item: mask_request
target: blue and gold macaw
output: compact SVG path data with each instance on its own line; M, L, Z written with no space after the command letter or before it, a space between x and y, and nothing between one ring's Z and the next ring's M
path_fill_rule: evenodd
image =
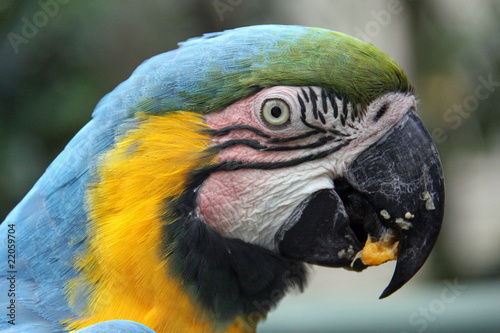
M341 267L356 271L394 259L398 260L393 278L381 297L388 296L409 280L423 264L437 239L443 215L445 187L437 149L416 113L416 101L409 81L399 66L375 47L338 32L297 26L264 25L214 33L182 43L179 48L145 61L129 78L101 100L94 111L92 120L74 137L31 190L0 226L1 322L2 332L248 332L253 332L269 310L290 288L303 288L307 274L306 264Z

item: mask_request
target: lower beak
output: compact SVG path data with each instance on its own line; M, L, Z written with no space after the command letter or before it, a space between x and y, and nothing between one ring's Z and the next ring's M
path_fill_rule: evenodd
M287 224L282 227L276 236L277 249L285 257L310 263L332 267L341 267L359 271L371 265L375 265L397 258L397 264L391 281L380 298L387 297L411 279L422 266L429 255L437 239L443 218L444 206L444 181L439 156L430 136L415 112L411 110L381 139L361 154L349 167L344 178L335 180L335 190L322 190L313 194L299 206Z

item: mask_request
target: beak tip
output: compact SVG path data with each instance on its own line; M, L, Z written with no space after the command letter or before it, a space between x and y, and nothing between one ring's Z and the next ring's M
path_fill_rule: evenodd
M388 289L387 287L384 291L379 297L380 300L385 298L389 296L393 293L392 291L388 291Z
M385 298L391 295L412 279L424 264L430 254L439 234L439 227L433 229L431 233L429 233L427 241L418 242L418 247L408 247L404 244L400 244L400 250L402 250L401 256L398 256L396 267L392 278L389 284L380 296L379 299Z
M404 283L403 284L399 283L396 283L395 279L393 278L389 284L382 293L379 297L379 299L383 299L391 295L399 289L401 288Z
M414 276L415 273L411 272L406 272L406 274L397 274L400 272L396 266L396 270L389 284L382 293L379 298L380 299L386 298L387 297L391 295L399 289Z

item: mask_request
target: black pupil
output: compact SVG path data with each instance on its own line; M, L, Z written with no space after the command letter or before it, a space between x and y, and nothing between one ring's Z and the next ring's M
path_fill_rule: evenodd
M272 107L271 111L271 115L275 118L279 118L281 116L282 112L281 108L277 106L273 106L275 107Z

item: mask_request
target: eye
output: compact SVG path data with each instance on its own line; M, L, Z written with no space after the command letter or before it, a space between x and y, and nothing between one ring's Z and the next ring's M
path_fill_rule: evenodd
M289 107L287 103L280 99L269 99L264 102L261 109L261 114L264 121L273 126L279 126L284 124L288 122L290 118L290 111Z

